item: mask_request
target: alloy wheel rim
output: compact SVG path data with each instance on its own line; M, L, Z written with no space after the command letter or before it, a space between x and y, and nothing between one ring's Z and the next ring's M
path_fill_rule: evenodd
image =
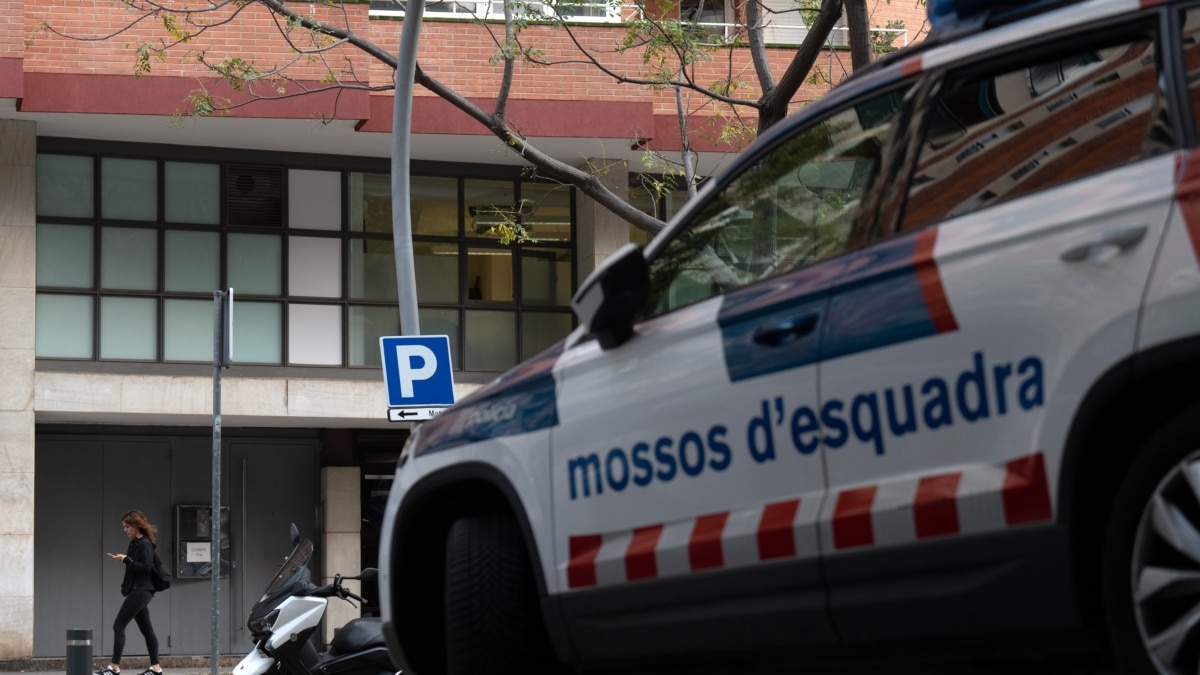
M1165 673L1200 673L1200 450L1174 466L1155 488L1143 510L1134 541L1131 569L1131 592L1134 612L1143 647L1158 671Z

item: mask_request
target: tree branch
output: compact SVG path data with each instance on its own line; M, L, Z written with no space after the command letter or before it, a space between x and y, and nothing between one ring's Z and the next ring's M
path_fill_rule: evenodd
M822 0L822 4L817 16L802 44L775 88L764 94L761 102L758 131L761 133L777 122L787 116L789 103L804 81L814 64L842 12L842 0Z

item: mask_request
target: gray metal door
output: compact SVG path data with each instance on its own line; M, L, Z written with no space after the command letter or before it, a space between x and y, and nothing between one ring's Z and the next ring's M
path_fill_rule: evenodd
M103 554L124 552L128 544L119 520L126 511L140 508L158 528L159 554L175 569L174 506L181 504L212 504L211 437L197 434L135 436L124 434L39 434L36 440L35 495L34 656L63 657L66 629L92 629L95 656L99 660L112 654L112 623L121 604L120 586L125 568ZM220 653L242 653L252 647L245 630L245 616L290 548L287 525L294 521L305 535L318 542L317 514L320 443L311 432L293 434L285 431L275 437L232 438L228 431L222 445L222 504L231 507L231 574L221 585L219 616ZM206 655L211 653L211 580L177 577L171 589L157 595L149 607L163 655ZM128 626L125 653L137 669L147 649L135 624Z
M158 595L156 602L165 598L173 609L172 617L169 654L212 654L212 578L188 578L179 575L179 533L175 532L175 505L212 505L212 441L210 437L173 438L171 473L173 486L171 521L165 525L171 533L169 547L158 550L171 552L171 560L164 559L175 571L176 577L170 590ZM237 623L237 616L230 613L230 588L240 582L236 565L227 579L221 581L218 612L218 634L221 638L220 652L227 653L231 626ZM226 449L229 443L222 441L221 503L227 506L230 502L230 464Z
M34 566L34 656L65 656L65 638L67 629L92 629L94 650L100 652L102 628L110 626L115 616L104 613L103 598L115 589L105 587L106 562L115 568L117 564L104 557L106 512L103 507L102 442L86 440L49 440L38 437L35 469ZM118 527L119 513L108 528Z
M96 656L111 654L113 636L111 625L122 602L120 588L126 567L104 554L126 552L129 541L122 531L121 516L132 509L142 510L160 532L160 547L165 551L170 544L161 538L170 531L170 442L159 438L119 438L37 439L35 471L35 655L64 655L66 629L91 628ZM171 604L159 598L151 603L150 611L162 653L170 653L167 640L171 623ZM147 654L141 634L132 623L127 630L126 655Z
M233 517L233 544L237 576L242 582L234 586L231 611L238 620L233 628L231 643L234 652L247 652L253 646L245 625L249 612L291 550L288 525L295 523L303 536L313 540L318 548L311 564L314 583L320 580L321 538L317 528L317 510L319 502L319 443L315 440L294 440L231 440L228 446L232 475L230 501Z

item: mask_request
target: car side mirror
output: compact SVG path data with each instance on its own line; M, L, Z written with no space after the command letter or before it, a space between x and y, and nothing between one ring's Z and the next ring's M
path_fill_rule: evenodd
M629 243L617 250L584 281L572 300L572 308L586 330L596 337L602 349L610 349L621 345L633 336L633 323L644 308L649 292L649 271L641 245Z

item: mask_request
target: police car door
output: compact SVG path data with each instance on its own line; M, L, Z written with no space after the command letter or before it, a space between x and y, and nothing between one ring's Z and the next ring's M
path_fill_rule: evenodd
M817 336L825 314L830 280L843 270L860 197L872 176L897 98L895 87L784 133L751 156L649 247L651 298L631 340L607 350L592 339L565 351L558 362L560 424L552 433L556 583L580 657L633 658L743 649L752 651L831 641L818 565L817 516L825 488L822 462L816 441L794 430L812 423L816 401Z
M831 493L821 516L833 621L849 641L1016 629L1008 612L1021 612L1021 629L1060 627L1073 621L1050 600L1071 592L1064 576L1067 546L1055 516L1061 452L1072 416L1090 385L1134 348L1139 305L1172 201L1176 161L1167 100L1160 88L1161 54L1154 17L1079 32L1063 29L1064 20L1046 20L1048 35L1031 35L1028 24L996 34L989 44L1002 46L949 71L929 100L918 105L923 136L909 151L914 160L905 203L888 235L863 250L832 294L822 344L820 417ZM965 62L961 48L953 46L924 54L925 72Z

